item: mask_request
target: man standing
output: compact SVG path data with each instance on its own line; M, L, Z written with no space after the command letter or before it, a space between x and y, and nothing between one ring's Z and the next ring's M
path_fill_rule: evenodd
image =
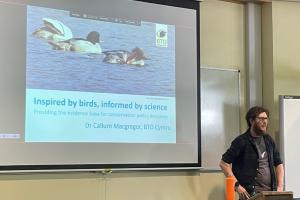
M274 141L267 133L269 114L268 110L257 106L250 108L246 115L246 119L248 126L247 131L233 140L229 149L224 153L220 162L220 166L226 176L234 176L236 180L235 185L235 191L239 194L239 198L243 200L248 199L256 193L263 191L283 191L283 186L284 168Z

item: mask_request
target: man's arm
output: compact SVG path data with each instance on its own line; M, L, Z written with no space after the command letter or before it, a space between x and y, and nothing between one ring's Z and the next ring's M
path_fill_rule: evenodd
M229 164L225 162L222 160L221 160L219 165L223 172L226 177L233 176L235 175L233 174L231 164Z
M277 191L283 191L284 171L284 169L283 164L280 164L276 166L275 169L276 173L277 185Z
M237 180L232 171L232 169L231 164L227 163L222 160L221 160L219 164L219 165L223 172L226 177L232 176ZM235 187L236 192L239 194L240 199L249 199L250 197L249 193L246 190L243 186L239 185L236 189Z

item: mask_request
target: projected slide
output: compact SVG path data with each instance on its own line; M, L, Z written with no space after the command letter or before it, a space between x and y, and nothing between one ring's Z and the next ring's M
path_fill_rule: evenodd
M176 143L175 60L175 26L139 20L126 19L97 15L93 15L33 6L27 6L27 45L26 68L26 103L25 142L103 142L126 143Z

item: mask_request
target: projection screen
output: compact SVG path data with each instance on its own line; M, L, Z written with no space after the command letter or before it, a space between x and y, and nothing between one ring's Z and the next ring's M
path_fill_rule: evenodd
M1 48L0 69L0 167L1 171L22 170L84 170L138 168L191 168L200 167L201 160L200 155L199 93L198 89L199 73L199 1L167 1L91 0L84 1L64 0L41 1L33 0L15 0L13 1L0 1Z

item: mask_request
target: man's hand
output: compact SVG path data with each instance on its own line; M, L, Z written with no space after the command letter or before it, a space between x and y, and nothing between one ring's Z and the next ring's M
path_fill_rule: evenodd
M247 192L245 188L240 185L236 188L236 192L239 194L239 198L242 200L246 200L250 198L250 196L248 192Z
M277 191L282 192L283 190L283 186L277 186Z

